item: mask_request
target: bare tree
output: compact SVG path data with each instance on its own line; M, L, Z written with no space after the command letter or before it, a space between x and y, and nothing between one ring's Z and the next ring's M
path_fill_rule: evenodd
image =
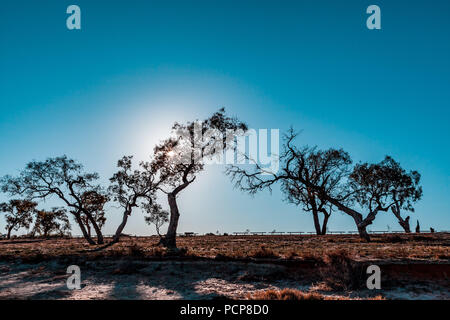
M176 136L163 141L154 148L154 163L161 175L161 180L165 182L161 185L160 190L167 195L170 212L170 220L166 235L162 238L160 243L169 248L176 248L176 233L180 214L177 202L177 196L195 180L198 173L204 170L205 160L223 155L223 151L231 146L229 132L239 130L243 132L247 131L247 126L235 118L227 117L223 108L205 120L199 121L189 122L185 124L175 123L173 127Z
M83 166L64 155L59 157L49 158L43 162L35 161L29 162L17 177L5 176L0 181L2 191L14 195L24 195L28 200L45 199L54 196L62 200L73 215L81 230L86 240L91 244L97 244L88 234L82 220L82 214L86 215L96 232L98 245L103 243L103 235L96 221L88 209L83 201L82 196L85 192L94 192L101 193L101 187L94 182L99 178L98 173L87 173L83 171Z
M160 228L165 224L169 222L169 212L165 210L163 210L161 206L157 203L153 203L151 204L147 204L143 206L144 210L148 213L148 216L145 216L145 219L146 223L150 225L153 224L159 237L162 238L162 236L160 233Z
M70 233L70 229L71 229L68 217L67 212L64 208L53 208L51 211L41 210L36 211L36 219L34 227L32 233L48 238L53 233L63 236Z
M109 189L114 201L118 202L123 209L122 221L115 233L112 243L118 242L124 228L125 228L128 218L131 214L134 208L138 207L143 202L148 205L153 203L156 191L160 183L158 175L157 169L152 162L141 162L138 169L132 170L132 156L125 156L117 162L117 166L119 169L110 180L111 182Z
M345 151L333 149L323 150L318 150L315 148L304 148L302 151L305 161L302 169L300 171L297 163L293 161L292 166L284 166L290 173L291 178L282 179L282 189L286 196L287 201L301 206L304 211L312 213L315 228L317 236L326 234L328 220L333 210L333 205L323 198L318 196L317 192L313 188L307 187L300 181L299 176L307 181L324 189L326 193L338 198L344 191L345 186L342 182L343 178L348 175L349 169L351 162L350 156ZM323 217L321 226L319 212Z
M7 239L10 239L12 230L16 231L20 228L23 227L28 229L33 220L33 216L32 216L36 209L37 203L32 201L24 200L11 200L7 203L0 203L0 212L5 212L6 227L5 228L7 231Z
M348 194L347 187L343 182L350 171L351 160L349 154L340 149L319 150L315 147L307 147L297 148L293 146L293 142L297 135L291 128L284 136L284 144L280 159L281 171L274 173L260 166L254 159L244 156L253 163L253 169L247 170L240 166L232 165L227 168L226 172L234 182L236 187L251 194L267 189L271 192L274 184L281 182L281 188L289 202L302 206L305 211L312 213L315 228L318 235L326 233L328 220L332 212L334 204L320 194L325 193L344 203L348 201L349 196L344 194ZM322 227L320 224L319 213L323 214Z

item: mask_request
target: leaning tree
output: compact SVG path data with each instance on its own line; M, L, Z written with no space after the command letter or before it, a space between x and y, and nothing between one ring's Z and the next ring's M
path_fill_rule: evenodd
M125 156L117 162L118 171L110 178L111 184L108 189L114 201L118 202L119 206L123 209L122 220L117 229L113 238L112 243L118 242L130 216L133 210L141 205L151 205L155 200L155 194L161 182L158 172L155 166L152 162L140 162L138 169L133 169L132 156Z
M102 188L96 182L99 177L97 173L85 173L82 165L64 155L59 157L49 158L44 161L30 161L17 177L5 176L0 181L2 191L14 195L21 195L30 200L44 200L50 197L57 197L66 205L78 224L85 238L89 244L97 244L88 233L82 219L82 215L86 216L96 232L98 244L103 244L103 236L100 228L91 213L88 209L88 205L83 201L82 195L89 192L103 193Z
M414 211L413 204L421 198L422 192L422 188L418 185L420 180L420 174L416 171L406 172L391 156L387 156L380 163L374 164L363 163L355 166L349 180L350 187L353 191L353 198L360 207L365 209L368 213L367 217L360 223L359 227L363 228L372 223L378 212L386 212L390 209L406 232L410 232L409 220L409 216L404 219L401 216L401 210Z
M160 243L169 248L176 248L176 233L180 214L177 202L177 196L191 184L194 182L198 173L204 170L205 164L209 161L214 161L221 158L225 150L234 146L234 137L247 131L247 125L235 118L229 117L225 114L224 107L210 117L204 120L184 123L175 123L173 127L173 136L163 141L154 148L154 166L160 173L162 183L159 189L167 195L168 203L170 210L170 217L169 224L166 235L162 238Z
M33 214L36 209L37 203L32 201L26 200L21 200L15 199L5 203L0 203L0 211L5 213L6 226L7 234L7 239L10 239L12 230L16 231L20 228L23 227L28 229L33 220Z
M246 155L242 155L253 164L253 169L249 170L237 165L231 165L227 168L226 172L238 188L251 194L267 189L271 192L274 184L281 183L281 188L288 202L301 206L303 210L312 214L316 235L326 234L328 220L335 206L323 197L319 196L317 187L342 202L346 202L348 197L343 196L346 192L346 186L343 181L350 171L351 157L341 149L319 150L315 147L307 147L297 148L291 145L297 135L291 128L284 136L284 144L280 159L281 171L273 172L264 168L253 159ZM320 222L320 213L322 217L322 226Z
M391 206L391 210L397 219L400 225L406 233L411 233L410 224L410 216L402 217L402 210L411 212L415 212L414 204L421 199L423 191L420 185L420 180L421 176L419 172L414 170L408 172L400 166L400 164L390 157L388 155L382 162L384 167L389 168L391 176L392 176L394 183L390 196L395 204Z
M384 160L376 164L362 163L356 164L346 180L347 190L340 199L328 194L327 191L319 186L311 186L318 192L318 196L323 198L335 206L340 210L353 218L357 227L360 237L367 241L370 241L370 237L367 231L367 227L372 224L379 212L387 212L398 205L405 207L405 201L402 206L400 200L407 201L410 197L409 191L403 187L409 184L402 180L406 177L397 168L393 167L393 159L387 155ZM346 199L346 203L342 201L342 198ZM418 189L420 194L422 189Z

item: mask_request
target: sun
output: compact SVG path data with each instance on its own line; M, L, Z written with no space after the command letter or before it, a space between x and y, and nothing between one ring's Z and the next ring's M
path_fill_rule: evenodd
M172 150L171 150L166 154L171 158L175 156L175 152Z

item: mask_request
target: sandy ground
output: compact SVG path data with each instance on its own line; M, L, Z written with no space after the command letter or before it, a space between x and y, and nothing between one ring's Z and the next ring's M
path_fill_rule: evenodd
M320 285L307 279L297 276L285 276L290 273L285 266L265 263L226 262L220 261L157 261L109 260L83 261L79 263L81 271L81 290L68 290L66 283L68 276L66 272L68 265L58 260L52 260L43 262L30 264L15 262L0 262L0 299L150 299L154 300L167 299L245 299L250 294L260 290L290 288L306 291L320 290ZM343 296L361 298L380 295L387 299L450 299L449 287L439 282L411 282L379 290L363 290L356 292L320 292L326 295Z

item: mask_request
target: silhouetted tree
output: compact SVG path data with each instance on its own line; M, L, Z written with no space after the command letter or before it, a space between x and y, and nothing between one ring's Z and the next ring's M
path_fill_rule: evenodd
M65 209L61 208L54 208L50 211L42 210L36 210L36 218L33 230L32 231L33 234L37 234L41 236L48 237L53 233L63 236L70 233L70 229L71 229L68 217Z
M347 167L350 162L348 154L341 150L330 150L330 154L335 154L338 161L339 174L335 175L337 189L328 189L326 185L310 178L308 168L310 164L308 160L314 152L308 147L298 148L292 144L296 136L292 129L285 135L284 151L280 157L284 165L280 174L269 173L256 164L251 172L236 166L230 166L227 171L237 187L252 194L260 190L271 187L276 181L284 181L289 184L289 181L295 181L301 186L312 191L318 199L336 207L353 218L358 229L359 234L364 240L371 241L366 228L372 223L379 212L386 212L398 202L398 197L394 199L393 195L398 195L404 191L401 187L405 184L398 180L403 179L404 175L399 175L397 170L392 168L392 164L390 156L378 164L357 164L347 177ZM366 212L366 217L361 213L359 209ZM326 174L324 181L330 181ZM338 190L338 192L333 192L329 190ZM332 170L333 174L337 171Z
M25 200L11 200L7 203L0 203L0 212L5 212L6 227L5 228L7 231L7 239L10 239L12 230L16 231L20 228L23 227L28 229L33 220L33 214L35 211L37 203L31 201Z
M296 148L292 144L297 135L291 128L284 136L284 144L280 159L281 170L275 174L263 168L255 161L244 155L247 159L252 161L254 165L253 169L246 170L240 166L232 165L227 168L226 172L238 188L252 194L264 189L271 191L274 184L280 182L281 188L289 202L302 206L304 211L312 213L315 228L318 235L326 233L328 220L333 210L333 204L319 194L318 189L343 203L348 202L347 187L342 181L349 175L351 160L349 155L341 149L318 150L314 147L305 146L300 149ZM319 212L323 215L322 227L320 224Z
M212 158L223 156L223 151L231 146L229 131L237 132L246 132L247 126L235 118L231 118L226 115L223 108L207 119L202 121L187 122L186 124L175 123L173 129L175 136L163 141L154 148L154 162L161 175L161 180L165 182L161 185L160 190L167 195L170 212L170 220L166 235L162 238L160 243L167 247L176 248L176 233L180 214L177 202L177 195L196 180L196 175L204 169L205 161Z
M418 219L417 222L415 231L416 233L420 233L420 225Z
M421 176L417 171L406 172L400 165L400 164L390 157L388 155L382 162L381 164L390 175L389 179L393 182L393 186L390 189L391 192L390 197L394 202L391 208L392 212L398 220L399 223L406 233L410 233L410 224L409 222L410 218L408 215L404 220L401 215L402 210L414 212L413 204L422 198L422 187L419 185Z
M310 182L314 185L319 186L324 189L326 193L338 198L343 191L344 186L342 182L343 177L347 176L351 162L350 156L343 150L330 149L326 150L316 150L316 148L304 148L302 151L305 160L301 169L296 162L292 162L292 166L284 166L290 173L291 178L286 178L282 179L282 188L288 201L297 205L301 205L303 210L312 213L315 228L317 236L326 234L328 220L333 210L333 205L323 198L318 196L316 191L300 182L299 176ZM323 214L322 227L320 223L319 213Z
M83 202L82 195L87 192L94 192L101 193L101 187L94 183L99 177L97 173L84 173L82 165L64 155L59 157L49 158L43 162L33 161L27 164L24 170L16 177L6 176L1 179L0 183L3 192L6 192L12 195L24 195L28 200L45 199L52 196L55 196L62 200L73 215L81 230L86 240L91 244L95 244L95 242L88 234L82 219L82 214L86 215L96 232L98 245L103 243L103 236L97 222L87 208L85 203Z
M161 205L157 204L159 203L155 203L149 204L147 202L147 204L143 206L144 210L148 213L148 216L145 216L145 220L147 224L151 225L152 224L154 225L157 233L160 238L162 237L160 233L160 228L165 224L169 222L169 212L165 210L162 209Z
M114 201L117 201L124 211L123 212L122 221L115 233L112 243L118 242L124 228L125 228L128 218L131 214L134 208L138 207L142 203L150 206L154 201L155 193L160 183L158 176L157 168L150 162L140 162L139 169L132 170L132 156L125 156L117 162L117 166L119 169L110 180L111 182L109 189Z

